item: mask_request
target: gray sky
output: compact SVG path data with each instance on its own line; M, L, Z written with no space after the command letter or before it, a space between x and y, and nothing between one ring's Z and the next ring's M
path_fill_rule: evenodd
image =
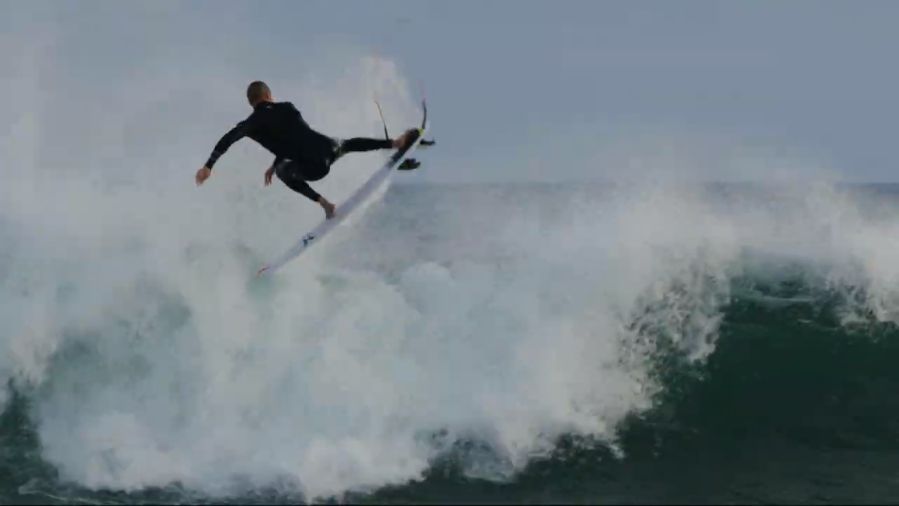
M55 41L57 58L42 73L43 80L64 78L73 95L100 85L153 79L146 74L163 72L240 91L251 77L273 80L313 72L343 52L378 55L394 60L410 83L424 82L440 147L426 156L428 165L415 181L604 180L640 171L713 179L765 179L772 169L804 173L821 167L836 170L844 180L898 181L894 154L899 82L899 2L762 1L752 2L519 1L235 2L228 1L31 3L0 0L0 27L7 38L0 58L21 56L21 40L38 45L44 36ZM247 111L238 94L235 108L213 112L223 131ZM296 100L289 90L280 89L277 98ZM193 112L186 104L182 111L187 125ZM205 156L210 146L200 145L196 159Z

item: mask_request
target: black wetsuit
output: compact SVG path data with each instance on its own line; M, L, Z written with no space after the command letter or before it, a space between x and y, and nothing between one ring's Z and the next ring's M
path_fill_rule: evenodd
M307 124L298 110L289 102L260 102L247 119L239 123L219 140L206 163L207 167L212 168L216 161L233 144L245 136L253 139L275 155L274 167L277 175L287 186L314 201L319 200L319 195L306 182L320 180L328 174L332 163L344 153L392 148L392 141L383 139L355 138L339 142L314 130Z

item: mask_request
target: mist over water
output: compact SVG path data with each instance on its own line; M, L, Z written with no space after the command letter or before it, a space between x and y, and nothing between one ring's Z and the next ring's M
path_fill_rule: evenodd
M616 449L617 427L626 417L646 412L666 386L656 372L660 353L672 352L688 362L703 363L715 351L724 309L733 299L733 281L747 276L761 281L798 262L812 273L812 283L843 294L838 312L845 321L894 321L892 267L884 258L892 249L892 222L867 216L848 193L827 186L779 195L769 208L757 195L741 201L718 192L679 188L543 188L487 187L451 190L399 187L306 258L268 280L253 280L254 268L265 255L289 243L289 233L257 245L258 229L226 229L253 214L267 216L267 226L295 230L294 222L238 199L216 206L196 235L175 224L173 207L194 205L200 192L166 206L142 205L141 193L66 183L72 211L83 215L44 237L25 212L6 213L8 270L3 275L3 378L29 399L43 459L57 469L62 479L86 488L133 491L174 484L217 497L239 496L266 487L312 499L420 479L436 459L476 441L485 450L462 452L466 476L502 481L512 479L536 458L551 455L559 436L582 435ZM130 223L92 223L129 206Z

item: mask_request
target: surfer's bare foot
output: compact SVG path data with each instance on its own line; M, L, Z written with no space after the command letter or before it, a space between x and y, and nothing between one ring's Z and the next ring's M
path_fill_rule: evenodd
M418 133L418 129L413 128L406 131L400 136L393 140L393 147L396 149L404 149L410 145L414 141L415 137Z
M335 214L335 205L326 200L324 197L320 196L318 202L324 210L326 215L326 219L331 219Z

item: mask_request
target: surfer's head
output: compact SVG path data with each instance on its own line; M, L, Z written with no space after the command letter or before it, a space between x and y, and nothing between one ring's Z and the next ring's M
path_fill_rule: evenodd
M251 106L254 107L261 102L271 102L272 98L270 89L263 81L254 81L247 87L247 98Z

